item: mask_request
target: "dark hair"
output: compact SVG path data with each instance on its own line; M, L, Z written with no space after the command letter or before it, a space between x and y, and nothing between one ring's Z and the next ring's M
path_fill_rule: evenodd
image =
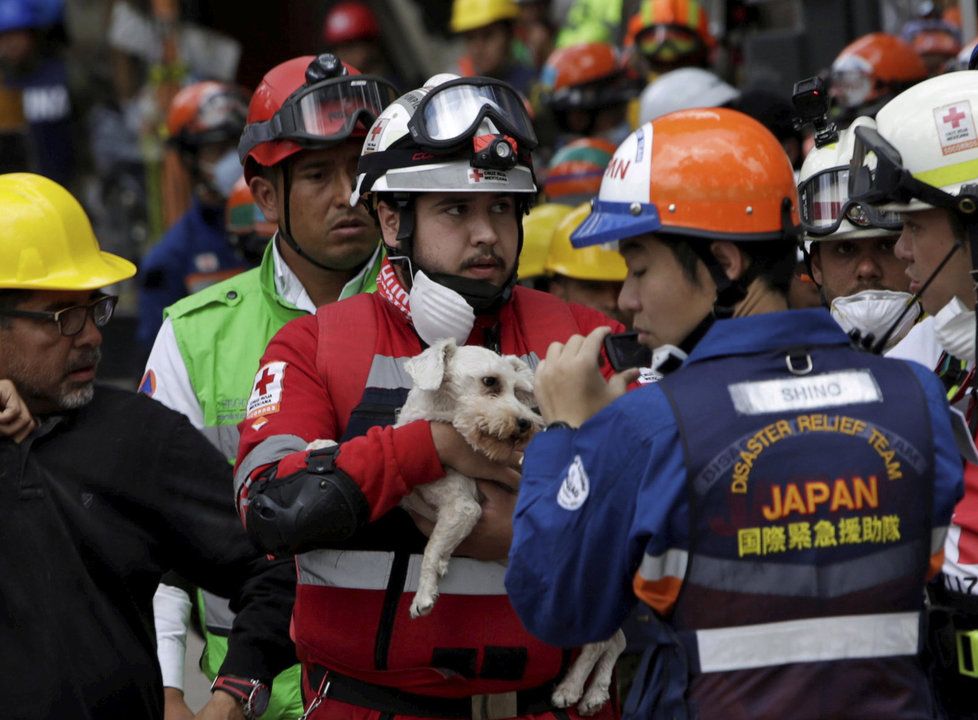
M771 289L787 296L791 284L796 262L796 245L783 239L765 241L733 242L751 261L751 276L760 279ZM702 249L707 253L709 245L713 240L704 238L689 239L670 238L666 244L673 253L680 265L686 278L698 286L697 265L701 257L693 247L691 242L702 243Z

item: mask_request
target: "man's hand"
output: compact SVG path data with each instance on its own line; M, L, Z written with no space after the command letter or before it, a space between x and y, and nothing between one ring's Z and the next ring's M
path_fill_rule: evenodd
M37 424L24 402L18 393L12 381L0 378L0 437L11 437L15 442L20 443L36 428Z
M194 716L193 712L186 703L183 692L177 688L169 687L164 687L164 720L193 720Z
M209 701L195 717L195 720L245 720L245 716L240 702L230 694L218 689L213 692Z
M517 498L517 494L507 486L488 480L476 480L481 496L482 515L472 532L456 549L453 555L489 561L501 561L507 558L513 535L512 518ZM410 512L416 525L423 534L429 537L435 523L416 513Z
M514 491L518 491L520 475L516 467L520 455L515 449L512 457L503 462L495 462L473 449L459 432L450 424L442 422L431 422L432 436L439 458L444 466L453 468L465 476L476 479L493 480Z
M565 422L574 427L578 427L611 402L625 393L627 386L639 376L639 369L635 368L618 373L606 382L599 369L600 352L604 338L611 332L610 328L603 326L594 330L587 336L574 335L564 344L555 342L550 345L545 359L538 366L535 373L534 392L544 420L548 423L559 421Z

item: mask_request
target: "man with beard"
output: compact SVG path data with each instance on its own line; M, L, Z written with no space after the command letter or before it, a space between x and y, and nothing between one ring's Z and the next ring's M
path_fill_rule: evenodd
M271 337L289 320L314 313L317 307L363 292L373 292L382 257L377 226L364 208L350 207L349 197L363 136L377 115L396 95L394 88L381 78L363 75L331 54L293 58L269 70L253 95L239 149L246 179L261 213L276 228L273 240L265 246L260 266L185 298L164 310L164 321L151 352L140 390L188 417L233 464L237 452L238 432L261 354ZM169 577L157 594L155 606L167 707L187 711L183 700L184 646L191 605L187 594ZM200 668L214 680L223 661L226 635L233 618L226 601L207 592L198 594L206 645ZM276 680L267 720L302 715L298 667ZM275 125L302 107L306 125L286 131ZM330 107L343 106L343 113L329 114Z
M227 462L181 415L128 391L94 385L104 327L112 317L117 298L99 289L134 276L133 264L100 250L82 206L63 188L47 178L29 174L0 175L0 361L0 507L0 605L4 610L0 630L0 683L6 719L163 718L163 694L153 632L153 594L164 572L176 571L216 593L230 598L239 615L228 639L229 651L223 672L268 683L295 655L287 634L293 595L290 566L265 560L245 536L228 500L231 480ZM232 693L216 692L200 717L240 718L261 712L269 697L259 688L244 707Z

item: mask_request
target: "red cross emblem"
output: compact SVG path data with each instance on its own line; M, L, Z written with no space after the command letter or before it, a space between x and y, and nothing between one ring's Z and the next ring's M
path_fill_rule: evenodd
M275 380L275 374L270 374L267 367L263 368L262 375L256 380L255 390L261 395L266 394L268 386Z
M947 115L942 118L943 122L950 123L953 129L958 128L960 121L966 118L966 114L957 110L957 108L952 106Z
M370 141L376 141L377 137L383 130L385 122L378 122L371 131L370 136Z
M471 169L470 172L470 176L475 182L479 182L484 177L484 173L478 169Z

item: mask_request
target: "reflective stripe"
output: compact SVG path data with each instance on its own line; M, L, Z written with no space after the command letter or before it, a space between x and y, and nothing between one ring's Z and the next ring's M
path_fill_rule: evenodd
M948 528L948 527L933 528L931 541L930 554L933 555L944 549Z
M696 556L685 581L715 590L785 596L831 598L874 587L909 574L920 572L920 560L924 552L922 540L890 548L866 556L821 567L809 565L795 565L784 563L746 562L742 559L722 559L701 555Z
M808 619L697 631L696 636L701 672L721 672L803 662L833 661L847 659L914 655L918 652L919 616L917 612L844 616Z
M404 366L411 357L392 357L378 354L373 357L365 388L396 389L411 389L413 385L412 381ZM527 363L532 371L541 362L535 352L518 356L522 360Z
M669 549L662 555L655 556L646 554L643 559L638 572L642 579L648 581L657 581L667 576L681 579L685 577L688 561L688 552L680 549Z
M251 451L243 460L235 474L234 481L235 497L239 497L241 488L251 486L249 476L259 467L279 460L286 455L293 452L304 450L309 443L302 438L294 435L276 435L268 438L257 445Z
M395 553L374 551L317 550L297 555L298 581L299 585L325 586L351 589L386 590ZM467 558L451 558L446 574L439 582L440 594L469 595L505 595L504 579L506 568L500 563L479 561ZM422 556L418 554L410 555L404 590L411 593L417 590Z
M233 425L219 425L215 426L206 426L200 429L205 437L226 457L233 463L236 458L240 436L237 426Z
M205 617L201 619L207 631L226 636L230 631L235 617L229 606L229 601L206 591L207 590L200 589L204 604Z
M960 163L912 174L915 179L938 188L953 185L960 184L973 179L978 175L978 158Z

